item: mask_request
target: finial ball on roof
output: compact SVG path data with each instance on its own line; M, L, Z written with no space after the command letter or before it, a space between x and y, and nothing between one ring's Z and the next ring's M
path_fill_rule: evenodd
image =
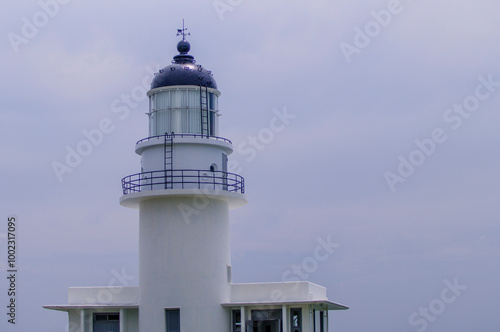
M177 50L182 54L187 54L189 52L190 48L190 44L189 42L185 40L181 40L177 45Z

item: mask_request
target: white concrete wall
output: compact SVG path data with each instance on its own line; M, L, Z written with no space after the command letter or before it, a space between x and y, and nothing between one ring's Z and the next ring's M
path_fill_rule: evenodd
M81 330L80 315L80 310L69 310L68 313L68 324L69 322L68 328L68 332L85 332Z
M212 139L200 138L175 138L174 142L173 157L173 169L200 169L209 170L212 163L217 163L219 171L222 170L221 159L222 153L229 155L232 151L230 144ZM164 170L164 156L165 148L163 139L156 139L147 144L141 143L137 151L142 157L143 172ZM153 144L155 142L158 144Z
M231 291L231 302L239 303L260 302L271 302L294 301L304 301L327 300L326 291L324 287L305 281L301 281L299 282L287 282L265 283L233 284Z
M101 305L104 304L138 304L138 287L116 287L110 286L108 287L70 287L68 290L68 304L84 304L82 305L93 304Z
M142 171L144 172L164 170L164 162L165 164L164 155L164 144L160 138L157 145L150 145L143 149L141 157L142 159Z
M231 284L227 280L227 265L230 265L230 254L228 208L227 202L196 196L183 198L177 197L160 198L143 201L140 206L139 247L139 282L140 286L139 301L139 322L141 331L163 331L165 324L164 308L180 308L182 331L215 331L220 332L229 331L230 323L229 311L222 308L221 303L229 301Z
M125 322L126 328L121 330L120 332L138 332L139 330L139 316L138 309L125 309Z

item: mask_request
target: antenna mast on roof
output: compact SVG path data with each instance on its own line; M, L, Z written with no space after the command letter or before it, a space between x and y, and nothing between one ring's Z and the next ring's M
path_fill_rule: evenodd
M184 18L183 20L183 28L181 29L177 29L177 34L176 34L177 36L182 35L183 37L183 41L187 40L185 38L186 36L190 36L190 33L186 33L187 29L186 27L185 29L184 22Z

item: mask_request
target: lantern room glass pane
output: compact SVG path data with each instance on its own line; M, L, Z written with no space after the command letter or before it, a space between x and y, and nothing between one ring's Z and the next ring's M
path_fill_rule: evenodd
M185 91L179 90L173 90L169 92L171 93L170 103L166 106L177 108L185 106L187 106L187 99Z
M187 111L187 115L188 119L187 118L188 127L187 129L189 133L197 134L201 134L201 123L200 116L201 118L200 109L190 109Z
M218 97L213 93L209 93L209 109L213 110L217 110L218 108Z
M150 96L150 136L164 135L166 133L177 133L202 134L201 125L201 112L200 107L201 103L201 99L205 99L207 92L205 89L189 88L177 88L172 90L160 91ZM209 135L214 136L218 135L218 114L214 113L218 106L217 95L209 91L206 105L209 109L208 130Z
M216 136L216 127L217 117L215 113L216 112L210 111L209 114L210 119L209 120L209 135L214 136Z
M186 106L199 108L200 106L200 94L198 90L188 90L187 93L188 94L187 98L188 102Z

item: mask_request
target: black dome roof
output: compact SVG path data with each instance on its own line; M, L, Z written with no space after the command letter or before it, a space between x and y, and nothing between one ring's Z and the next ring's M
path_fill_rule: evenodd
M180 54L174 56L172 64L160 70L155 76L151 84L151 89L165 86L182 85L199 85L217 89L217 85L211 72L207 70L200 65L195 63L194 56L187 54L190 49L190 44L186 40L182 40L177 44L177 48Z

